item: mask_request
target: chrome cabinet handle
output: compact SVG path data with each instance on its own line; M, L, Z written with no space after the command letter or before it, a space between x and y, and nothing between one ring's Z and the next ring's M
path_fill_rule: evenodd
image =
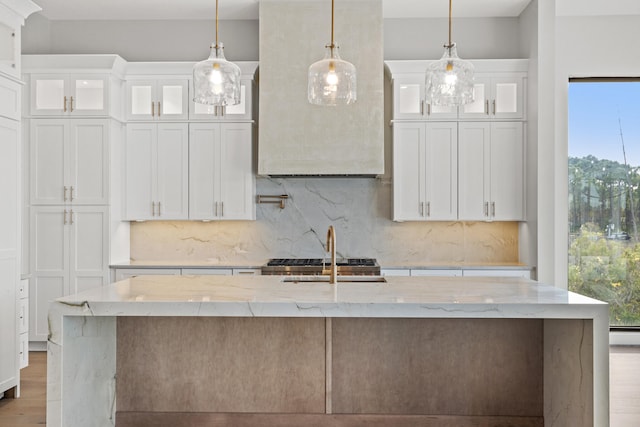
M217 217L218 215L218 202L215 202L215 212L214 216Z
M221 208L221 215L219 216L224 217L224 206L223 202L220 202Z
M161 104L162 103L158 102L158 117L162 116L161 115Z
M420 216L424 216L424 202L420 202L419 205L419 212Z
M487 100L489 99L485 100L485 114L489 115L489 100Z
M485 202L484 205L484 216L488 216L488 202Z
M67 98L68 97L64 96L63 101L63 112L67 112Z
M495 202L492 202L491 205L492 214L490 215L493 217L495 217Z
M427 202L427 217L430 217L430 202Z
M70 188L70 201L73 202L74 198L74 188L72 185Z
M155 202L152 201L152 216L155 216Z
M153 102L151 102L152 110L152 117L156 116L155 115L155 103Z
M492 103L493 111L493 115L496 115L496 100L494 99Z
M74 224L73 215L73 210L70 210L70 225L73 225Z
M69 187L65 186L63 188L63 201L67 202L67 194L68 188Z
M70 98L70 112L73 112L74 110L73 104L74 100L72 95Z
M420 103L420 115L424 115L424 109L425 101L421 100Z
M67 223L67 212L66 208L63 212L63 224L66 225Z
M431 105L429 102L427 105L427 115L430 116L431 114Z
M159 202L157 203L158 207L158 216L161 216L161 202Z

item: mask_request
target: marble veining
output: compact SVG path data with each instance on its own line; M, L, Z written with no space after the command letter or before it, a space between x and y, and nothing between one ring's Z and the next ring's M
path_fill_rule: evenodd
M388 182L378 179L352 178L257 178L257 194L288 194L285 210L271 204L257 204L256 221L214 221L210 222L184 221L131 223L131 257L134 262L152 262L156 261L187 262L197 261L221 265L260 265L270 258L325 257L326 229L333 224L337 232L339 257L375 257L382 266L469 265L518 263L518 224L513 222L409 222L399 223L391 221L392 186Z

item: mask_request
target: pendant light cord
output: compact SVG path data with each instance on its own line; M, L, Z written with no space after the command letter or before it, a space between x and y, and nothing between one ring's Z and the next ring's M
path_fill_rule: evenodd
M334 39L334 4L335 0L332 0L331 19L331 42L330 46L332 50L333 49L335 48Z
M451 41L452 37L452 0L449 0L449 21L448 44L446 47L450 48L453 46Z
M215 48L218 49L218 0L216 0L216 5L215 24Z

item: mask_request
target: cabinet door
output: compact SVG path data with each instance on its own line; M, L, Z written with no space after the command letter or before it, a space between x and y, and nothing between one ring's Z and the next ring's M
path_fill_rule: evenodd
M459 151L458 155L459 181L458 186L459 190L458 207L460 220L488 220L489 200L489 190L485 176L485 171L488 160L490 137L490 124L478 122L459 122Z
M463 105L460 110L460 118L475 119L480 118L485 119L490 117L491 89L491 77L483 77L477 74L474 78L474 98L473 102Z
M109 268L108 263L108 232L109 222L108 207L79 206L70 208L69 217L69 236L70 242L69 246L70 260L68 293L73 294L104 285L108 283Z
M255 185L253 173L252 146L252 123L240 123L230 124L225 123L221 126L220 147L220 206L219 219L250 220L255 219L255 200L254 193Z
M523 126L521 122L493 122L491 126L490 169L490 216L496 220L524 220L524 165Z
M31 257L30 255L32 278L29 298L30 304L30 337L30 341L46 341L48 334L48 325L47 316L50 302L65 295L69 281L69 249L68 244L69 224L69 210L62 207L36 206L31 209Z
M126 82L126 99L127 105L126 112L128 120L153 120L156 116L157 108L155 90L155 80L131 80Z
M123 268L119 269L116 269L115 276L115 280L118 281L138 276L153 275L181 275L181 269L177 268Z
M189 189L188 172L189 149L188 140L188 124L177 124L159 124L156 155L157 169L156 168L157 193L155 200L157 204L157 213L156 218L169 220L188 219L188 193Z
M393 119L424 119L426 114L424 100L424 77L420 78L416 77L398 77L393 79Z
M215 187L219 180L220 162L219 158L220 150L220 130L221 124L213 123L193 123L189 125L189 142L189 218L195 220L209 220L217 218L216 207L216 197L219 191Z
M68 177L65 181L69 189L69 196L68 200L74 204L87 205L99 205L108 203L109 175L109 133L108 119L77 119L70 122L70 135L67 148L68 162Z
M425 176L425 199L424 215L427 220L456 220L458 213L457 169L458 151L457 123L449 123L445 122L439 123L426 123Z
M69 189L65 181L65 171L68 167L65 147L69 131L69 124L68 120L52 119L32 119L30 127L30 195L31 205L61 204L67 201L69 194Z
M393 221L412 221L424 219L425 175L424 163L425 159L425 147L426 131L424 123L400 123L396 122L393 126Z
M30 112L32 116L61 115L66 115L69 110L69 98L67 95L67 88L68 82L67 75L63 74L32 74L30 80Z
M227 120L232 121L251 120L253 116L252 111L252 89L253 81L249 79L245 79L241 81L241 102L236 105L228 105L222 110L213 106L193 102L191 95L190 105L189 118L196 120ZM193 94L194 89L191 81L190 87Z
M69 101L67 110L70 115L79 116L104 116L108 115L108 107L109 81L107 76L103 75L85 75L71 74L67 80Z
M155 185L155 146L157 138L157 126L153 124L128 124L126 131L126 144L125 195L125 220L136 220L155 219L156 212L154 195Z
M519 73L512 73L492 77L492 88L493 98L491 108L491 114L493 118L500 119L520 119L524 117L524 76Z
M158 102L158 107L156 112L158 120L186 120L188 117L188 112L189 94L188 89L189 85L187 80L158 80L157 85L156 102Z

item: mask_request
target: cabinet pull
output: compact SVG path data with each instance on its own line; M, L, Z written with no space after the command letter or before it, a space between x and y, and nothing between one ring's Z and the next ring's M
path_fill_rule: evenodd
M221 215L219 216L224 217L224 206L223 202L220 202L221 208Z
M489 99L485 100L485 114L488 115L489 115L489 100L487 100Z
M421 100L420 103L420 115L424 115L424 109L425 101Z
M492 202L491 205L491 213L492 211L491 216L494 217L495 217L495 202Z
M226 105L223 105L221 108L222 112L222 116L226 116Z
M424 216L424 202L420 202L419 205L419 212L420 216Z
M63 201L67 202L67 194L68 188L69 187L65 186L63 188Z
M214 216L217 217L218 215L218 202L215 202L215 211Z
M484 216L488 216L488 202L485 202L484 205Z
M70 201L73 202L74 198L74 188L72 185L70 188Z
M152 110L152 117L156 116L155 115L155 103L153 102L151 102Z
M68 97L64 96L63 101L63 112L67 112L67 98Z
M427 105L427 115L430 116L431 114L431 105L429 102Z
M430 217L430 202L427 202L427 217Z
M66 225L67 225L67 212L66 208L63 212L63 224Z
M152 202L152 216L155 216L155 202Z
M73 215L73 211L71 208L70 213L70 225L73 225L74 224Z
M74 100L72 95L70 98L70 112L73 112L74 110L73 104Z
M162 116L161 115L161 104L162 103L158 102L158 117Z
M158 202L158 216L161 216L161 202Z
M493 113L493 115L496 115L496 100L494 99L492 103Z

